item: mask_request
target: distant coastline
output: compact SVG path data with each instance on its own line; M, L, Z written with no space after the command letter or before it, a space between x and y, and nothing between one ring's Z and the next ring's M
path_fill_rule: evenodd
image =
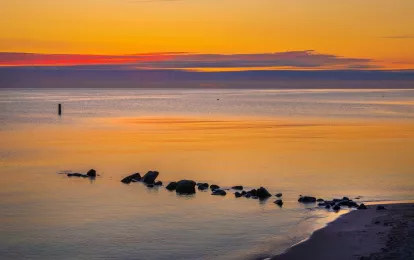
M375 70L260 70L208 72L181 70L136 70L115 68L101 65L102 66L42 67L0 67L0 88L131 88L180 88L203 89L414 89L414 70L385 71Z

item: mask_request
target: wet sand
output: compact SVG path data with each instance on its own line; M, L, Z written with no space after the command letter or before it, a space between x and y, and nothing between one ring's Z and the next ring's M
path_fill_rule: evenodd
M395 204L385 205L386 210L377 210L375 205L368 206L368 210L356 210L342 216L324 228L315 232L308 240L293 247L282 254L271 259L274 260L291 260L312 259L323 260L327 259L346 260L356 259L361 260L394 259L405 260L414 259L414 204Z

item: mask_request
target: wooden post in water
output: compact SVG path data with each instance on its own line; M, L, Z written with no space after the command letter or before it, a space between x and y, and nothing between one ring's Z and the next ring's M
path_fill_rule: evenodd
M61 104L58 104L58 115L61 116L62 112L62 108Z

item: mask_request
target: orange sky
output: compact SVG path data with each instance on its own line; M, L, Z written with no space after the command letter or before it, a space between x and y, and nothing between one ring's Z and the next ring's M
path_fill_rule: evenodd
M15 52L79 54L102 54L106 55L161 52L185 52L211 54L249 54L312 50L318 53L333 55L340 57L371 59L370 64L384 68L414 68L414 0L353 0L343 1L321 0L192 0L163 1L159 0L35 0L14 0L0 2L0 52Z

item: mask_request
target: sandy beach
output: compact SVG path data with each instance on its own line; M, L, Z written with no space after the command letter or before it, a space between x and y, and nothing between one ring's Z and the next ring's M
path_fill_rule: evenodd
M342 216L322 229L317 231L307 240L293 247L282 254L271 259L274 260L285 260L316 259L321 260L328 259L347 260L356 259L360 260L383 259L396 259L403 260L414 259L414 204L395 204L385 205L386 210L377 210L375 205L369 206L367 210L356 210Z

